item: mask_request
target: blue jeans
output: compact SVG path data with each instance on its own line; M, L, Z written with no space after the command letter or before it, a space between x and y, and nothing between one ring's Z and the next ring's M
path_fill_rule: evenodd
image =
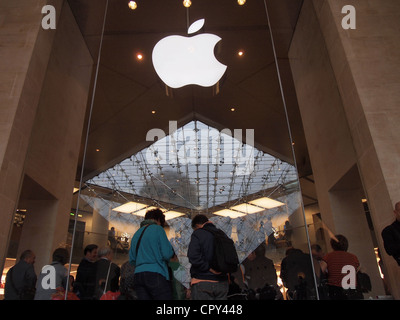
M138 300L173 300L171 282L166 279L165 277L158 273L152 272L141 272L134 275L134 289L136 293Z
M218 282L200 282L192 285L191 290L191 294L192 300L226 300L228 292L229 286L228 281L222 281Z

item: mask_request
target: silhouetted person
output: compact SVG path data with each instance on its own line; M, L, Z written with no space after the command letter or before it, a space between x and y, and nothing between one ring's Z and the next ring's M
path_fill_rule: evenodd
M243 262L242 264L244 268L244 281L247 282L247 287L252 290L256 293L261 293L263 289L267 286L271 286L271 292L275 289L275 294L279 292L279 288L277 284L277 276L275 267L273 261L265 256L266 250L264 244L262 244L254 250ZM270 297L264 299L273 299L276 297L271 295ZM264 297L261 296L260 299Z
M284 238L287 242L288 246L292 246L291 241L293 230L293 229L289 221L287 220L284 225Z
M34 269L34 264L36 256L31 250L26 250L21 254L19 262L14 266L7 272L5 285L4 296L4 300L32 300L34 299L37 276Z
M395 203L394 211L395 221L391 224L383 229L382 233L381 233L384 244L384 247L388 255L392 256L400 267L400 202Z
M313 266L312 264L310 255L302 252L300 249L290 248L286 250L286 257L282 260L280 276L284 285L288 290L289 298L295 300L302 300L311 299L316 297L315 288L315 283Z
M95 262L97 261L98 246L95 244L90 244L85 247L84 252L84 256L79 265L77 271L76 278L74 284L74 291L81 300L91 300L95 299L96 273L96 266Z
M113 292L117 292L119 289L120 267L116 264L112 262L113 255L113 251L109 246L98 248L98 257L99 259L95 262L96 266L96 285L95 294L98 300L100 299L103 293L110 291Z

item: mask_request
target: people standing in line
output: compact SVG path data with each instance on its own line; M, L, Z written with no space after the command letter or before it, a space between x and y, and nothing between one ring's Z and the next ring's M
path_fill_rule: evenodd
M214 235L208 230L217 229L213 223L204 215L198 214L192 219L192 228L195 230L192 234L188 249L188 258L191 265L190 271L191 277L191 298L194 300L226 300L229 288L228 278L227 274L217 272L210 267L213 256L214 246Z
M327 282L329 297L332 300L349 300L351 296L355 297L355 289L344 289L342 285L342 280L346 274L342 273L343 267L349 265L354 267L355 271L359 270L360 264L357 256L351 253L347 252L349 244L347 238L342 235L335 235L335 237L330 239L330 243L333 250L324 256L323 260L326 264L326 269L321 270L327 274ZM354 272L354 277L356 273Z
M37 280L37 276L34 269L34 265L36 257L32 250L25 250L21 255L18 263L11 268L7 272L5 285L4 296L4 300L33 300L35 295L35 289Z
M74 291L81 300L93 300L95 296L96 278L96 266L95 262L97 261L98 247L96 244L90 244L85 247L84 252L84 256L79 264L77 269L76 278L74 284Z
M100 299L103 293L110 291L113 292L117 292L119 289L120 267L116 264L112 262L113 256L114 254L112 249L108 246L104 247L100 247L98 250L98 257L99 259L95 262L96 266L96 272L95 295L97 299Z
M387 254L393 257L400 267L400 202L395 203L394 211L395 221L391 224L387 226L382 230L381 235L384 243L384 247Z
M34 300L51 300L53 294L57 292L57 288L63 287L65 291L68 277L68 271L64 266L68 261L69 253L67 249L63 248L58 248L53 252L52 259L52 264L43 267L55 268L53 270L47 269L43 269L40 273L38 278L36 291ZM47 277L51 277L55 275L55 279L46 279Z
M141 223L140 228L134 235L131 241L131 245L129 253L129 260L131 264L135 266L134 285L134 289L139 300L172 300L173 296L172 294L171 277L168 266L168 262L174 256L174 251L172 246L168 239L164 229L165 221L165 217L163 213L159 208L147 211L144 219Z

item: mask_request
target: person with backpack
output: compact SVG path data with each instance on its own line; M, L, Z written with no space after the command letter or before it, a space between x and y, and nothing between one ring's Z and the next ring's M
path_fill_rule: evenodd
M238 264L237 254L234 248L233 241L230 239L219 229L204 215L198 214L192 220L192 227L194 230L192 234L188 249L188 258L191 265L190 271L191 277L191 300L226 300L229 288L228 277L228 273L236 271ZM226 259L219 251L232 252ZM233 267L229 268L229 260L233 260ZM218 262L217 257L225 259Z

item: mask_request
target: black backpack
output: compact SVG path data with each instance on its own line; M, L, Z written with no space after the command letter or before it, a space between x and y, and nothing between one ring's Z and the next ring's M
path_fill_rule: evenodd
M371 291L372 289L371 281L369 275L360 271L358 271L356 277L357 275L357 289L362 292L365 293L367 293Z
M231 239L220 229L212 230L205 228L203 229L208 231L214 235L214 250L213 257L212 261L210 265L213 270L223 273L232 273L238 270L239 261L235 246L233 240Z

